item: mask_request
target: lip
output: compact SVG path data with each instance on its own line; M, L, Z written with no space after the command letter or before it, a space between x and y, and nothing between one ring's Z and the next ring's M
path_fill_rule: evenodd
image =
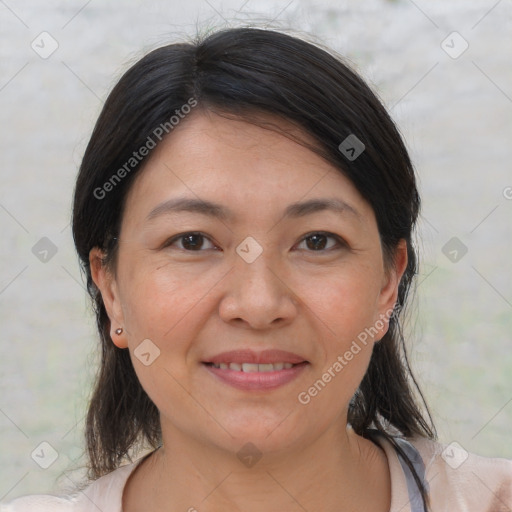
M306 368L310 364L303 360L291 368L267 372L246 372L228 369L217 368L207 363L203 363L203 366L216 378L231 386L241 390L250 391L262 391L275 389L285 385L299 376ZM253 362L246 359L242 362ZM238 361L229 361L233 363ZM275 359L274 362L279 362Z
M213 363L217 364L224 363L236 363L240 364L245 363L261 364L288 363L297 364L307 362L305 358L297 354L281 350L271 349L257 352L250 349L241 349L220 353L202 362L207 363ZM270 374L280 372L267 372Z

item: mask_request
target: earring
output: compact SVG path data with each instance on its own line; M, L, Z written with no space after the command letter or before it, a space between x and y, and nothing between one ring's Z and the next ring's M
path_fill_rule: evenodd
M123 329L122 328L118 328L115 330L115 334L117 335L121 335L123 333Z

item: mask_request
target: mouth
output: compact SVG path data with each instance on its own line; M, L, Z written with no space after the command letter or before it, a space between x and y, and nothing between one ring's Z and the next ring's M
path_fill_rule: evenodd
M294 365L308 361L305 358L295 353L276 349L269 349L261 351L257 351L247 348L219 353L203 361L205 364L228 365L222 369L228 369L230 365L239 365L240 368L236 367L230 368L239 371L266 371L281 370L286 367L288 369L290 364ZM280 367L281 363L284 366ZM244 365L244 370L241 369Z
M252 373L263 373L288 370L296 366L310 364L306 361L298 363L281 362L260 364L254 363L238 363L234 362L224 363L215 363L211 362L203 364L217 369L226 370L231 370L239 372Z
M274 360L274 362L254 362L254 357L249 361L238 358L237 362L228 359L203 362L202 365L207 371L209 375L215 379L214 382L223 384L246 392L267 391L274 390L286 385L299 377L307 368L310 364L308 361L302 360L295 362L289 362L290 356L287 361L279 360ZM296 360L301 358L294 356Z

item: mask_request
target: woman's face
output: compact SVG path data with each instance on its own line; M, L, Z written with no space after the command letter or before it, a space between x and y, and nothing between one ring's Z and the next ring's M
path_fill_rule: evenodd
M100 265L97 250L91 252L93 276L100 288L112 323L112 338L117 346L129 349L140 382L160 411L163 432L178 431L194 440L234 451L250 441L262 451L287 450L315 440L328 431L345 425L348 403L366 372L374 341L381 339L387 328L387 319L396 301L397 287L406 262L405 245L398 247L395 267L386 272L374 212L346 177L311 151L276 132L209 113L195 112L172 132L171 136L160 145L132 186L126 200L115 274ZM125 330L120 336L113 333L118 326ZM291 126L280 120L280 126L292 130ZM280 350L291 354L266 352Z

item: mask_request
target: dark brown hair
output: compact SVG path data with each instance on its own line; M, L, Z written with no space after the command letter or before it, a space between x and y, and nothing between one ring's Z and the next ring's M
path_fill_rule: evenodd
M376 429L401 451L392 434L397 432L406 437L417 435L436 439L435 429L427 407L410 369L399 321L417 270L417 259L412 236L420 205L413 167L399 132L381 102L361 78L334 52L279 31L251 28L221 29L188 43L171 44L154 50L137 62L123 75L106 100L85 152L76 183L73 216L73 236L95 309L101 341L101 362L86 421L86 435L90 478L94 479L117 468L136 446L158 447L161 442L159 412L138 381L128 351L116 348L109 335L110 323L100 294L91 277L89 253L93 247L101 248L107 255L107 264L114 263L124 203L129 188L149 156L127 168L126 163L151 138L155 141L155 129L168 123L171 117L193 98L198 108L215 111L257 123L257 114L270 114L294 123L316 142L311 148L348 177L375 212L385 260L389 263L400 240L407 241L408 264L399 286L397 313L390 318L389 332L375 345L368 370L350 404L348 421L359 435L370 437ZM350 160L338 147L351 134L365 144L364 153ZM419 485L426 505L428 495L413 466L409 465ZM112 181L115 173L123 179Z

